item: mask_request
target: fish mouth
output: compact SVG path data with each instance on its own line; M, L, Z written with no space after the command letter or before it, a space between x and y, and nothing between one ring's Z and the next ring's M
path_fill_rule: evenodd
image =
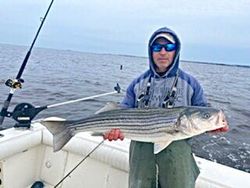
M220 110L219 112L219 116L217 120L218 125L220 125L221 129L220 127L221 131L225 131L229 130L229 126L224 113L223 110Z

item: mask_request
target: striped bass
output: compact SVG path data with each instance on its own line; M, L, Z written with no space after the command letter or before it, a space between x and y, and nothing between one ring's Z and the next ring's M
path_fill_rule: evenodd
M71 121L59 118L47 118L41 121L41 124L45 126L53 135L53 147L54 151L60 150L73 136L79 132L88 132L90 131L101 135L115 128L120 130L126 138L133 140L145 142L150 142L154 143L154 154L158 153L168 146L173 141L192 137L200 134L227 126L227 122L224 114L221 110L210 107L197 107L193 106L191 107L177 107L169 109L161 108L153 108L145 109L131 108L123 109L119 108L107 110L107 107L99 113L83 119Z

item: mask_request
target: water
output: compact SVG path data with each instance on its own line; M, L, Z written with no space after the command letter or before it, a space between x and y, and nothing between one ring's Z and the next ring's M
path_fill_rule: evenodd
M9 110L12 111L15 105L22 102L28 102L35 106L43 106L94 95L113 91L113 88L118 81L124 90L132 80L148 68L147 58L117 55L103 54L95 54L79 52L35 48L33 51L23 75L25 82L21 90L16 91ZM192 139L192 146L194 153L198 156L248 172L250 172L250 93L250 68L244 67L186 62L181 62L182 69L195 76L203 86L209 102L213 106L223 108L227 116L230 126L230 131L225 134L203 134ZM123 94L118 94L110 96L103 97L88 101L48 109L40 113L36 118L41 118L51 116L57 116L69 119L75 119L84 117L93 113L109 101L121 101ZM28 49L28 47L6 45L0 44L0 83L9 78L15 78ZM0 84L0 108L5 101L10 90L4 84ZM15 121L5 118L4 127L6 128L14 125ZM121 65L123 65L123 69L119 70Z

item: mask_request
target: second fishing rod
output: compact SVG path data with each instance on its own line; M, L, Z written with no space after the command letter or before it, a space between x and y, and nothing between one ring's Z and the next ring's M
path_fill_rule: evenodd
M41 23L31 44L31 45L23 61L15 79L8 79L5 83L6 86L10 87L10 91L8 95L6 100L4 101L3 106L0 113L0 125L2 125L5 117L11 117L11 113L8 112L8 109L12 98L16 90L17 89L21 88L24 81L22 78L22 75L24 71L30 56L35 43L38 37L44 23L51 8L54 1L55 0L52 0L44 16L41 20Z

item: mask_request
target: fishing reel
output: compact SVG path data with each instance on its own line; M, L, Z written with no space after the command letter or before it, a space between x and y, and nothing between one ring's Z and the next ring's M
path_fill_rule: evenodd
M31 122L38 113L47 108L46 106L40 107L35 107L32 105L28 103L19 103L21 104L17 104L13 111L14 112L7 112L3 114L0 115L6 117L11 117L17 122L14 127L17 128L25 128L29 129L31 125Z
M5 85L11 88L16 89L21 89L22 87L22 83L24 83L24 80L20 78L21 79L8 79L5 83Z
M35 107L32 105L28 103L21 103L17 105L16 105L15 109L14 109L12 114L12 118L17 121L17 122L14 127L17 128L21 127L26 128L30 128L31 122L38 113L47 108L46 106L40 107Z
M34 106L28 103L23 103L17 104L13 111L14 112L8 112L6 106L10 105L9 104L8 100L6 103L6 100L4 106L0 114L0 118L8 117L11 118L11 117L17 122L14 127L17 128L30 128L31 124L31 122L38 113L45 109L54 107L62 105L76 102L80 101L89 100L91 97L86 97L88 98L83 98L76 100L69 101L52 105L38 107L34 107ZM114 88L114 90L118 93L122 92L121 91L121 88L118 82ZM105 93L100 95L92 96L93 99L94 98L99 97L101 96L113 94L115 92L111 92L109 93Z

